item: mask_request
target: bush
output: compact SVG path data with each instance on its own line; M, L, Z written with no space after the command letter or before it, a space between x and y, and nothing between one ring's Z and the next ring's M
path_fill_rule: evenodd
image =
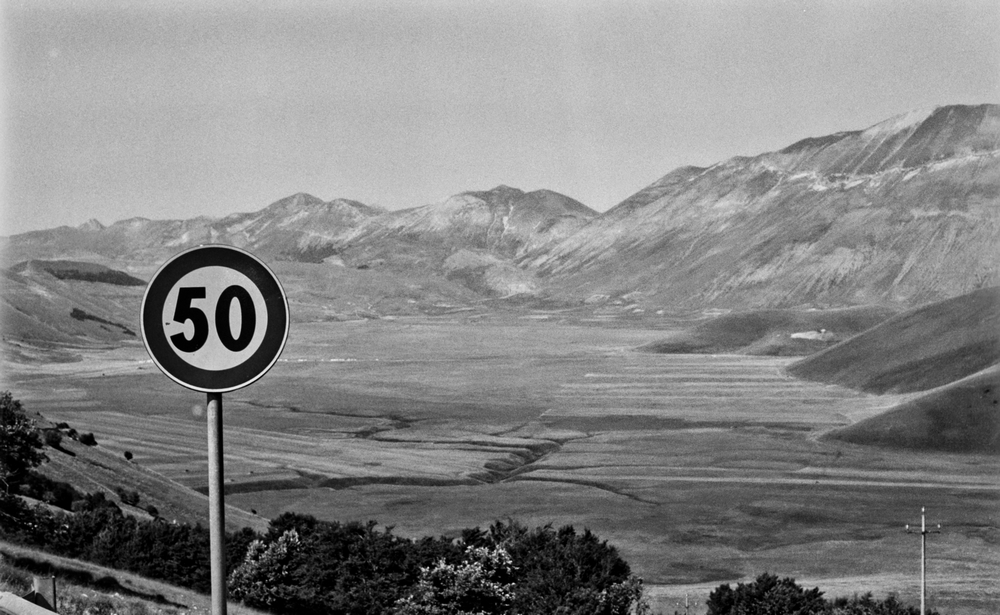
M740 615L758 613L785 613L799 615L808 615L826 612L827 605L819 589L805 590L790 578L780 579L776 576L768 573L762 573L753 583L739 583L734 590L729 584L721 585L709 595L707 615Z
M96 439L93 433L86 433L79 436L79 442L85 445L90 446L96 446L97 444Z
M130 461L133 459L133 455L131 451L125 450L127 451L124 451L123 455L126 460Z
M148 504L145 508L146 512L154 518L159 517L159 512L156 506L152 504Z
M123 503L132 506L137 506L140 500L140 494L135 490L127 490L122 487L117 487L115 491Z
M747 584L739 583L735 589L728 584L721 585L709 595L707 615L748 615L777 613L795 615L919 615L919 608L902 604L892 595L880 601L873 598L871 592L860 596L855 595L852 599L838 598L830 602L825 600L818 588L806 591L791 578L780 579L775 575L763 573L753 582ZM931 609L927 615L941 615Z
M62 440L62 433L56 429L48 429L44 431L44 438L45 444L51 447L51 448L60 449Z

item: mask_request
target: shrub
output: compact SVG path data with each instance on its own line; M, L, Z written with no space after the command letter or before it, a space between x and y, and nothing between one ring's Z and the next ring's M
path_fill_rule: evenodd
M791 578L780 579L776 576L768 573L762 573L753 582L746 584L740 582L734 590L729 584L721 585L711 592L707 601L708 608L707 615L741 615L749 613L784 613L800 615L807 615L826 612L826 602L818 588L806 591Z
M51 447L51 448L60 449L62 440L62 433L56 429L48 429L44 431L44 438L45 444Z
M123 503L132 506L137 506L140 500L140 494L135 490L128 490L122 487L117 487L115 491Z
M146 512L155 518L159 517L159 512L156 506L152 504L148 504L145 508Z
M87 433L79 435L79 442L85 445L90 446L96 446L97 444L96 439L93 433Z
M125 450L127 451L124 451L123 455L126 460L130 461L133 459L133 455L131 451Z

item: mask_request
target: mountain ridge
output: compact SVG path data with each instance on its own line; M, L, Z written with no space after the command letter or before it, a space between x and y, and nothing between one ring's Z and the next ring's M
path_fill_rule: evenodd
M868 127L801 139L777 151L729 158L707 167L685 166L673 170L600 215L573 198L548 190L525 191L502 184L491 189L463 191L434 204L392 212L347 199L323 200L305 193L293 194L254 212L179 220L127 219L105 226L96 221L5 238L5 263L34 259L88 261L147 269L186 248L205 243L227 243L262 253L265 258L319 263L331 258L348 267L416 271L452 277L486 295L505 296L517 288L528 294L572 304L597 296L639 296L646 305L682 309L748 309L866 305L909 307L958 295L1000 281L1000 207L1000 105L949 105L907 112Z
M870 303L912 305L953 296L998 279L996 238L1000 223L1000 105L938 107L925 113L899 115L867 129L801 140L780 151L729 159L706 168L680 167L640 190L561 243L525 255L518 263L548 281L554 292L578 296L637 292L674 305L754 308L807 306L844 306Z

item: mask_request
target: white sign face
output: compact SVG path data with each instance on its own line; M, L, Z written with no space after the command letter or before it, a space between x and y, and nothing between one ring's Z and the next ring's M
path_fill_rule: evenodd
M212 266L197 269L183 276L168 292L162 314L166 337L189 364L208 370L224 370L238 366L252 356L262 343L267 324L267 311L263 295L247 276L237 271L223 267Z
M164 373L184 386L205 392L222 392L234 390L255 381L273 365L284 346L288 327L287 300L275 276L262 262L247 252L227 246L202 246L182 253L163 265L150 282L143 300L141 319L143 338L150 356Z

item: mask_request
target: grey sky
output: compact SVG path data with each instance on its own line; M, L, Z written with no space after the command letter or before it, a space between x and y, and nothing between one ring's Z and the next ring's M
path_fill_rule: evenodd
M342 196L393 209L425 205L462 191L486 189L502 183L528 190L549 188L603 211L680 165L707 165L735 155L751 155L783 147L801 138L864 127L912 109L952 103L1000 102L1000 4L994 1L750 2L695 1L677 2L235 2L0 1L3 11L3 235L96 219L106 224L128 217L179 218L256 210L293 192L308 192L326 200Z

